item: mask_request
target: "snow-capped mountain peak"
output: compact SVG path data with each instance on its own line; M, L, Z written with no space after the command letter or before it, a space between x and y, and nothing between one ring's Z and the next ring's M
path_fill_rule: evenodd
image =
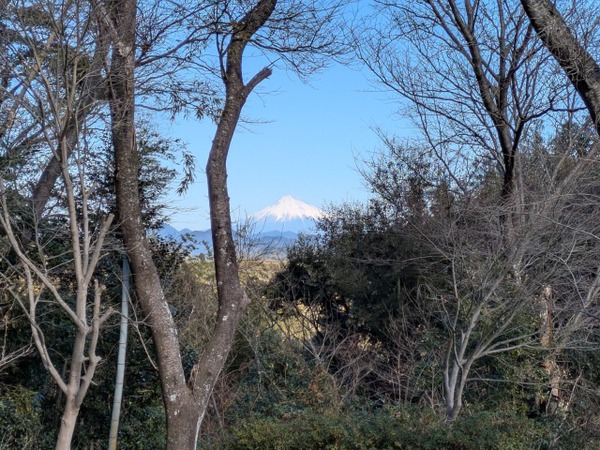
M315 220L321 218L324 214L320 209L295 198L295 197L288 195L278 200L275 204L268 206L254 214L254 219L259 220L271 219L280 222L301 219L311 219Z

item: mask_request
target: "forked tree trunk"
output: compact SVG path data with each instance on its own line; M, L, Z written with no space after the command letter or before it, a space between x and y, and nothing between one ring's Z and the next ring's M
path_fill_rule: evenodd
M163 292L143 226L139 186L139 159L135 142L134 74L135 64L134 51L136 19L136 0L112 0L109 4L111 22L118 38L114 44L109 83L112 126L112 139L115 155L115 169L117 204L123 237L130 260L137 295L146 320L151 329L157 357L163 397L167 419L167 450L195 450L200 427L214 386L231 348L236 328L249 301L241 286L232 233L227 188L226 160L233 135L243 106L252 89L272 72L268 69L263 69L245 85L241 74L243 51L255 32L263 25L275 8L276 0L261 0L234 28L227 54L226 72L224 76L227 97L210 154L207 170L219 305L217 323L202 357L193 368L191 380L186 381L180 354L176 328Z
M462 364L455 360L450 363L451 353L451 349L447 355L446 365L444 373L444 388L445 402L446 422L453 422L458 416L462 409L463 405L464 388L465 388L470 370L475 358L470 357L465 361ZM464 351L459 349L460 354L464 356Z

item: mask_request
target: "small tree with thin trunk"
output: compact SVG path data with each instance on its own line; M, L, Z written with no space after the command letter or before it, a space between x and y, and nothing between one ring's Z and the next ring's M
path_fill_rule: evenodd
M84 155L79 154L79 186L73 181L66 163L62 165L62 177L66 199L66 221L69 231L67 239L71 244L67 251L72 257L74 273L74 293L60 285L61 281L55 273L64 273L63 268L51 266L52 256L44 250L45 242L36 240L36 252L32 255L24 249L15 231L18 224L14 217L15 211L11 209L7 200L8 183L4 183L0 197L0 223L12 252L17 256L17 264L12 267L15 274L3 273L2 276L9 286L8 291L14 299L22 308L30 323L33 341L44 366L66 398L56 448L63 450L70 449L79 411L93 380L95 372L101 358L96 352L102 324L112 313L111 309L103 310L101 302L104 287L93 277L113 218L110 214L94 232L88 207L89 187L85 178L83 165ZM71 323L74 331L72 350L67 372L62 370L55 360L46 333L42 310L46 303L55 304ZM66 143L62 141L62 155L56 157L66 162L67 156ZM16 279L23 279L19 284Z
M45 368L64 395L65 401L56 448L70 449L79 412L101 359L96 351L102 324L112 313L101 306L103 285L93 278L112 220L111 214L104 217L91 207L94 192L88 173L90 160L92 132L87 121L97 99L103 45L96 40L88 8L78 8L72 3L58 5L39 2L24 4L11 4L1 11L4 20L0 37L0 63L2 80L0 98L3 108L0 126L2 142L2 191L0 197L0 223L9 251L5 258L8 269L2 274L10 294L22 308L30 324L34 344ZM55 343L42 317L49 310L63 314L71 324L73 352L62 369L55 358ZM57 246L64 245L62 257L53 253L56 248L49 248L47 229L42 226L50 199L54 201L52 222L68 229L67 234L53 230L57 234L49 238ZM22 202L24 192L31 192L30 202ZM76 162L69 163L72 154L77 154Z

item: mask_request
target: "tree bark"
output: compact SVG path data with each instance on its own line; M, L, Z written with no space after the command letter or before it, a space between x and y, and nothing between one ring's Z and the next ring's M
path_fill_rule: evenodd
M277 0L262 0L235 26L226 55L225 71L222 75L226 90L226 99L209 156L206 169L208 183L212 233L219 308L216 325L210 340L202 358L193 370L194 375L193 384L195 394L200 402L202 411L206 410L214 386L230 351L237 327L244 311L250 302L240 283L239 270L233 235L227 181L227 172L226 163L232 139L243 107L249 95L258 84L271 75L271 69L266 67L259 71L248 83L244 84L242 73L243 52L252 37L264 24L274 11Z
M61 418L61 424L56 445L56 450L71 450L71 444L77 420L79 409L73 406L73 399L67 398L65 409Z
M190 428L191 423L196 422L197 410L193 395L186 383L175 324L163 292L158 271L152 259L152 255L143 224L139 180L140 161L136 146L135 135L134 77L135 61L136 0L113 0L109 5L110 18L118 37L114 44L109 81L112 141L115 155L115 178L117 203L123 239L130 261L137 296L146 320L151 329L157 357L167 424L167 449L195 449L194 433Z
M216 272L220 305L217 324L202 358L194 367L192 378L186 383L174 321L164 295L143 226L141 203L139 192L139 157L135 145L134 92L136 0L113 0L110 4L110 16L118 37L114 45L109 82L112 129L112 139L115 155L117 205L124 242L130 259L136 292L147 322L151 329L156 350L167 420L167 450L195 450L200 427L214 385L222 369L232 344L236 328L249 301L241 286L231 227L227 181L226 161L233 134L248 95L257 84L271 74L270 69L263 69L245 86L243 82L241 66L244 49L253 35L268 20L277 0L262 0L236 25L227 53L227 67L224 77L227 97L210 154L207 168Z
M564 20L553 3L548 0L520 0L536 32L546 47L560 65L584 102L589 112L590 116L599 135L600 131L600 66L572 33Z

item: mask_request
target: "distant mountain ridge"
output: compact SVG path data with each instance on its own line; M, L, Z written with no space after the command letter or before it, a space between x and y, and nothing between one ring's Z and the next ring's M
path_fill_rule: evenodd
M283 253L288 246L295 242L299 233L314 233L316 221L324 216L324 212L318 208L289 195L281 198L274 204L268 206L251 216L251 228L248 236L257 247L258 252L262 250L268 253ZM212 239L211 230L195 230L185 229L179 230L167 224L158 232L161 236L176 240L182 240L192 238L196 243L194 254L206 253L206 244L212 249Z

